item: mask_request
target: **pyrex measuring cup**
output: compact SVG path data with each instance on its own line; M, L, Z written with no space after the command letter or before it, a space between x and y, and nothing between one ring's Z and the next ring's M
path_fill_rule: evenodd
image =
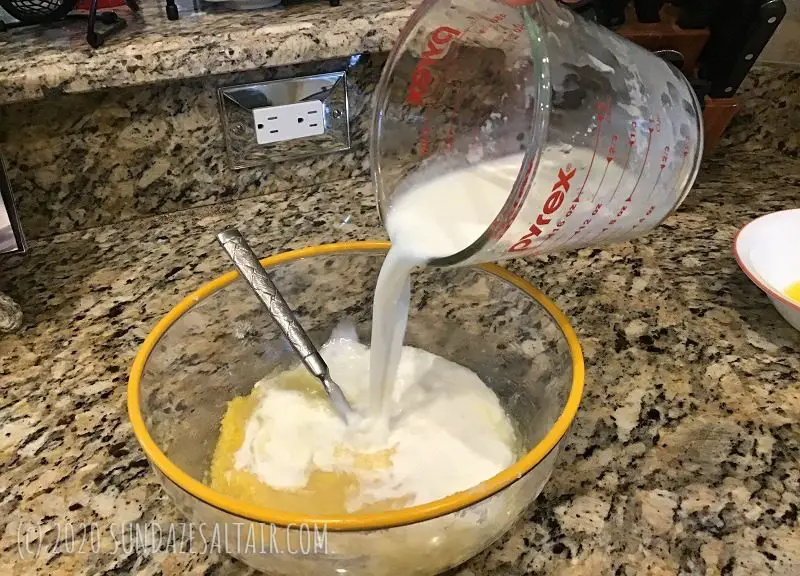
M653 229L683 201L697 175L702 149L701 107L686 78L670 64L610 31L582 19L553 0L425 0L411 17L390 55L377 89L371 136L372 171L383 221L396 195L446 173L505 158L504 170L493 172L492 179L502 179L508 191L496 214L486 214L486 231L467 248L430 262L437 265L494 261L514 256L552 252L623 240ZM444 222L449 213L435 214Z

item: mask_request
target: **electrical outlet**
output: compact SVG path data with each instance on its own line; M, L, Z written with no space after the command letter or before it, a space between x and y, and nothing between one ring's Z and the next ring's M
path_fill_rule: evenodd
M346 70L306 76L219 88L220 105L227 155L232 168L240 169L350 149L350 116Z
M255 126L257 143L260 145L286 141L324 134L325 128L323 103L320 99L298 103L258 108L253 110L253 118Z

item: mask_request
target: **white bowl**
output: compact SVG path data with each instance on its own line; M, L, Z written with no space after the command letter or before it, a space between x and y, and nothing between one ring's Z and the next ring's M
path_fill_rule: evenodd
M766 293L777 310L792 326L800 331L800 303L789 299L785 292L792 283L800 282L800 209L791 209L768 214L752 221L741 229L734 240L734 254L739 265L746 275L760 288Z

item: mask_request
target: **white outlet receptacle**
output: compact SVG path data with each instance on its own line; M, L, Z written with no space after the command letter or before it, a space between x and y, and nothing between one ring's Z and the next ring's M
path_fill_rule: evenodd
M297 103L259 108L253 110L253 115L256 131L257 144L268 144L325 134L323 101L318 100Z

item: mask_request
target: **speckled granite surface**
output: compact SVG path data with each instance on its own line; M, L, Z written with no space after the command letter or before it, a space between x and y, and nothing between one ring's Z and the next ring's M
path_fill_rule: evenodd
M507 264L538 285L568 314L581 338L587 363L587 385L581 411L553 477L521 525L502 542L455 572L460 576L543 574L627 575L712 574L791 576L800 573L800 334L783 321L758 289L738 270L729 248L736 229L761 213L798 205L800 174L796 160L776 154L734 151L707 161L692 194L679 212L645 238L612 247ZM132 434L125 411L125 382L135 350L154 323L191 289L229 268L212 234L226 225L239 224L262 255L324 241L383 237L371 196L360 179L299 189L280 197L258 197L33 241L29 256L0 262L0 289L17 298L26 310L23 332L0 340L0 487L0 574L248 574L238 561L219 555L140 554L115 548L107 529L112 523L180 520L176 510L165 497ZM36 524L51 530L43 542L53 544L56 525L95 523L104 531L101 552L18 554L18 532Z
M0 106L0 157L4 155L26 237L34 239L140 217L266 194L280 194L291 188L368 175L367 140L371 96L386 58L384 53L343 58L136 87L129 87ZM351 149L346 151L235 170L228 163L217 95L217 87L343 70L348 74L349 111L351 120Z
M788 66L769 64L761 64L751 68L740 89L741 109L724 134L719 144L721 154L730 153L739 154L755 151L776 151L795 159L800 155L800 66Z
M135 15L120 10L129 24L126 30L113 37L100 49L92 49L85 42L85 22L74 22L48 30L28 30L0 36L0 103L14 102L65 93L87 92L110 87L130 86L162 81L249 70L345 56L366 51L386 51L391 47L401 28L420 0L369 0L343 1L339 7L331 7L327 1L312 1L283 8L255 11L182 13L181 19L175 22L167 20L161 0L141 0L141 12ZM191 6L193 2L178 2Z
M22 312L21 308L14 300L0 292L0 334L13 331L17 329L21 326L22 318Z

